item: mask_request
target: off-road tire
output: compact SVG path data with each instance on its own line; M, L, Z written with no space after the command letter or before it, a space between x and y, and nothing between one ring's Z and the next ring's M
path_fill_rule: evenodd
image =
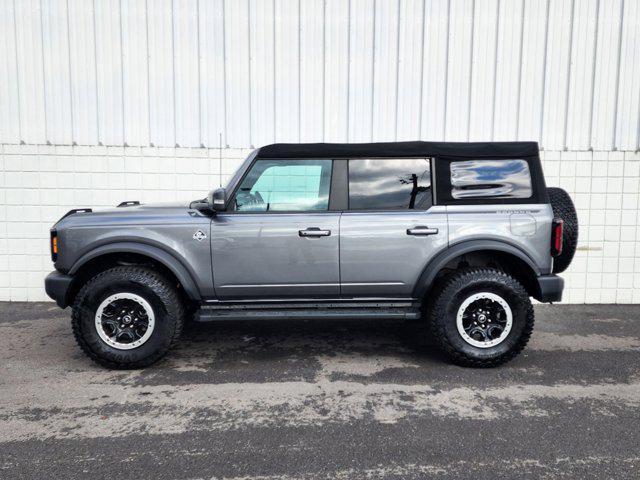
M578 221L576 209L571 198L567 192L560 188L549 188L547 189L554 216L563 220L563 244L562 253L558 256L554 258L553 273L560 273L566 270L569 266L574 256L577 247L578 237Z
M427 307L427 315L430 335L442 352L456 364L461 366L485 368L498 366L514 358L524 349L530 338L534 323L534 311L527 292L517 280L499 269L479 267L459 270L443 278L436 286ZM511 330L503 341L497 345L489 348L480 348L467 343L459 333L456 324L456 317L459 307L469 296L481 292L490 292L501 296L508 304L513 314L513 322Z
M171 282L154 270L145 267L129 266L118 266L99 273L88 281L79 291L72 307L72 327L75 338L79 346L93 361L105 367L113 369L130 369L147 367L161 359L177 341L181 333L184 321L185 311L183 303L178 292ZM152 306L155 316L155 327L147 341L138 347L128 350L116 349L103 341L96 330L95 321L96 310L102 301L110 295L121 292L134 293L142 297Z

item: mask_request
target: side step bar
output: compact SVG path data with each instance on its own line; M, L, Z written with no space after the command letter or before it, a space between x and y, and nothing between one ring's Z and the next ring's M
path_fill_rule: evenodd
M253 309L225 310L206 308L202 308L194 315L194 320L200 322L236 320L272 320L276 319L285 320L330 319L399 319L416 320L420 318L420 310L416 309L396 308L376 308L372 309L356 308L343 308L285 309L281 310L269 309Z

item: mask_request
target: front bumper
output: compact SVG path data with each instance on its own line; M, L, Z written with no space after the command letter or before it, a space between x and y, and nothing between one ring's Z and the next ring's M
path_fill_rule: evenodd
M538 287L538 295L534 296L535 299L541 302L558 302L562 300L562 296L564 285L564 279L555 275L542 275L537 277Z
M62 308L66 308L68 306L67 299L68 294L73 278L73 277L53 270L45 279L45 291L49 297L56 301L57 305Z

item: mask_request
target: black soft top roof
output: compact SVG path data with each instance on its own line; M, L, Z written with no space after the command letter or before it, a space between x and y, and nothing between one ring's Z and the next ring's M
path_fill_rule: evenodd
M287 144L283 143L267 145L260 148L256 157L265 158L306 158L385 157L455 157L478 158L517 158L538 156L539 151L537 142L477 142L473 143L455 142L435 142L411 141L409 142L358 143L315 143Z

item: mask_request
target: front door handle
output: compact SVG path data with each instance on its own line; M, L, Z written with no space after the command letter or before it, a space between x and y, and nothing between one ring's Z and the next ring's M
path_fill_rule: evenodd
M332 235L330 230L321 230L320 228L316 227L310 227L308 228L303 230L299 230L299 236L302 237L323 237Z
M422 236L433 235L438 234L438 229L436 228L432 228L425 226L415 226L417 227L407 229L406 231L407 235Z

